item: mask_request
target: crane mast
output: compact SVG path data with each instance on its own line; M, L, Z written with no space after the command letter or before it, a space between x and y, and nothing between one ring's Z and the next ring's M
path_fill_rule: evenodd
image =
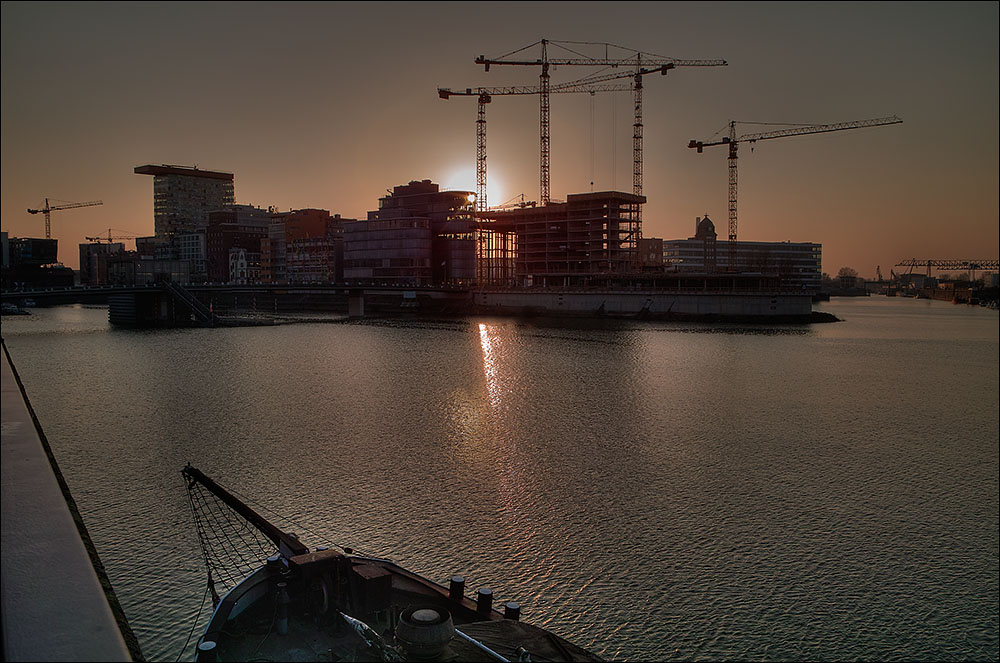
M541 72L539 82L540 124L540 203L545 206L550 200L550 85L549 74L550 66L608 66L613 67L626 66L635 68L633 143L633 194L642 195L642 90L641 75L651 71L642 71L642 65L657 65L663 75L668 69L678 66L727 66L726 60L684 60L646 54L635 50L635 55L623 58L612 58L607 56L607 50L612 47L627 51L633 51L612 44L591 42L557 42L544 39L496 59L491 59L481 55L474 62L483 65L487 73L492 65L541 66ZM585 57L564 44L580 44L605 47L605 57ZM524 51L537 45L541 45L541 57L535 60L509 59L511 55ZM550 43L582 57L550 58L547 52Z
M76 203L68 203L60 205L50 206L49 202L49 198L45 198L45 204L43 208L39 209L27 209L28 214L34 214L43 213L45 220L45 239L51 239L51 221L50 212L55 211L84 207L102 205L102 201L95 201Z
M688 147L694 149L699 153L703 153L703 148L718 145L728 145L728 150L729 198L728 202L729 220L728 251L728 271L737 271L736 258L737 230L737 201L738 179L737 165L739 144L749 142L801 135L824 133L902 123L901 119L896 116L885 117L821 125L799 126L783 129L737 136L736 121L730 121L728 127L728 135L717 141L704 141L690 140Z
M519 96L540 94L541 86L508 86L506 87L489 87L467 88L463 91L454 91L449 88L438 88L439 97L446 100L453 96L478 96L477 135L477 192L476 210L481 212L487 210L486 121L486 104L491 103L493 96ZM630 91L631 87L627 85L608 83L608 81L635 76L631 73L622 73L588 78L549 87L549 93L589 93ZM660 70L643 70L640 75Z

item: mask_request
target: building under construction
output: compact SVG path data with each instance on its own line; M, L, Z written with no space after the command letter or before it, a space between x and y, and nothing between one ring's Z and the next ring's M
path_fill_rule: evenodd
M590 287L611 285L615 279L635 273L638 241L641 237L640 207L646 200L644 196L615 191L569 194L566 202L552 202L543 206L525 206L512 209L483 211L477 214L477 279L480 286L529 287Z

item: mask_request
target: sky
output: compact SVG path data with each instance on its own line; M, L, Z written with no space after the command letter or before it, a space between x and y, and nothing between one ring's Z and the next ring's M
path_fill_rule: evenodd
M544 40L605 43L677 59L725 59L727 67L680 67L644 82L644 236L677 239L693 236L696 217L708 214L724 239L729 215L726 148L687 149L690 139L708 139L731 121L820 124L898 115L903 124L763 141L741 147L739 162L739 239L822 243L824 272L850 266L866 277L906 259L996 259L998 255L998 3L624 3L85 3L2 3L2 144L0 228L14 236L44 236L44 218L25 211L51 201L104 201L102 206L52 212L52 235L60 240L60 261L77 269L78 244L97 234L153 234L152 177L132 173L139 164L178 164L235 173L236 202L280 209L322 208L349 218L363 218L393 186L427 178L451 189L475 190L476 99L439 99L436 88L538 84L535 67L493 67L487 74L474 57L496 57ZM595 190L632 190L632 98L627 94L560 94L551 96L551 198ZM539 197L538 97L495 97L487 112L488 197L491 204ZM554 85L596 71L591 68L562 66L551 72ZM739 134L775 128L746 125ZM592 54L604 48L580 45L572 47Z

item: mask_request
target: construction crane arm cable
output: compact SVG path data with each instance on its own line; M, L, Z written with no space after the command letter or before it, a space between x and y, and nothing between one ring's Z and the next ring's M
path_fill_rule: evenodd
M896 115L887 117L823 125L797 126L773 131L747 134L737 137L735 141L728 137L724 137L720 140L707 142L694 140L690 141L689 147L698 148L727 144L734 142L754 142L761 140L800 135L822 133L868 127L881 126L902 123L901 119Z
M60 210L70 209L98 205L103 205L102 201L91 201L89 202L76 203L62 204L64 205L47 206L42 209L28 209L27 212L33 214L42 213Z

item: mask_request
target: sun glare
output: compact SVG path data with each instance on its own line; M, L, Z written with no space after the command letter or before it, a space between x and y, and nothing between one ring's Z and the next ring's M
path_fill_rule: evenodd
M442 190L454 190L469 191L475 193L477 189L476 182L476 171L474 167L456 169L450 173L441 184ZM505 192L501 180L490 173L487 183L487 203L491 206L496 206L505 202L511 196ZM469 200L474 203L474 195Z

